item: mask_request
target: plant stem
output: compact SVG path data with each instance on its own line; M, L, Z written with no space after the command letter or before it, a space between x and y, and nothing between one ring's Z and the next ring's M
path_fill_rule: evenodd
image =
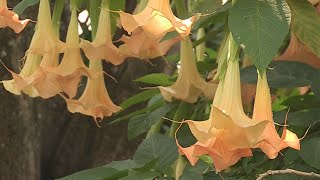
M177 10L178 16L181 18L186 18L188 17L188 13L184 0L174 0L175 6Z
M152 126L148 132L146 136L146 139L153 135L154 134L158 133L159 132L164 121L164 119L160 119L158 122L153 125Z
M59 28L60 30L60 22L62 14L64 7L64 5L65 1L63 0L56 0L55 3L54 9L52 17L52 25L54 33L59 37L60 37Z
M296 170L290 169L287 169L283 170L270 170L265 173L259 175L257 179L255 180L261 180L267 177L268 176L270 176L280 174L290 174L294 175L301 176L309 178L318 178L316 179L320 178L320 174L319 174L312 172L304 172Z
M169 136L170 137L175 138L175 134L180 124L175 122L180 122L184 119L190 116L192 112L192 109L193 105L185 102L180 102L180 103L176 112L174 116L173 122L170 129Z

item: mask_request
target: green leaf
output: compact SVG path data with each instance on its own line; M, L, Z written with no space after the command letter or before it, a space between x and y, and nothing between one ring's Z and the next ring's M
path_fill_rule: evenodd
M128 172L128 170L120 171L110 167L97 167L99 168L90 169L78 172L68 176L58 179L59 180L89 180L87 179L94 180L107 180L116 179L127 176Z
M136 104L146 101L155 96L155 95L160 93L161 92L157 89L149 89L151 90L147 90L137 94L131 97L122 103L120 105L122 109L126 109Z
M309 49L319 57L320 57L320 39L319 41L320 33L320 17L316 10L316 8L309 2L305 0L287 0L289 6L290 6L292 17L291 28L296 37L305 45L309 47Z
M178 156L178 150L174 140L171 138L167 136L159 134L155 134L149 138L144 140L139 146L133 157L133 160L137 162L137 163L144 164L154 159L159 159L156 163L155 168L159 170L166 169L164 168L170 166L174 163Z
M151 84L155 85L164 86L169 86L173 84L175 82L171 80L171 77L165 74L161 73L152 73L154 74L149 74L145 76L139 78L135 80L135 82L139 82Z
M284 88L301 87L311 85L316 71L314 68L309 65L303 63L290 61L274 61L269 65L270 69L267 69L267 75L269 86L273 88ZM255 67L254 66L250 66L241 70L241 81L244 82L252 84L256 84L257 82L257 71Z
M289 30L289 21L290 11L288 6L284 0L238 0L232 7L229 12L229 28L233 35L234 39L243 49L245 53L251 57L257 69L262 70L266 69L268 65L276 54L287 34Z
M128 139L131 139L143 133L148 131L151 127L154 124L167 114L170 111L177 106L176 105L176 104L169 103L171 104L167 104L155 110L148 114L144 114L137 116L134 117L129 120L128 127Z
M198 161L195 166L193 166L189 164L184 168L182 176L178 179L181 180L195 180L195 179L199 180L203 180L203 178L202 176L208 167L208 164L202 161Z
M292 111L294 111L306 109L311 109L316 107L320 107L320 100L316 99L314 95L308 94L307 95L297 96L290 97L282 103L282 104L287 106L291 108Z
M315 168L320 169L320 137L316 137L302 141L301 145L300 156L307 164Z
M314 75L313 82L312 80L311 88L314 93L317 97L318 99L320 96L320 70L317 70Z
M24 11L26 9L31 6L32 6L38 3L40 1L38 0L23 0L13 8L13 11L17 13L19 15L21 15Z
M320 122L320 109L318 108L313 108L315 109L310 109L293 112L289 112L287 120L288 125L290 126L309 127L310 125L312 126L319 122ZM274 115L274 120L279 123L282 124L284 123L286 113L288 113L286 111L283 111L279 112L275 112Z
M147 171L149 172L143 172L137 173L133 175L130 175L126 177L124 177L118 180L154 180L156 176L157 177L162 175L161 174L157 172L151 171Z
M124 12L125 8L125 5L126 1L124 0L111 0L110 3L110 10L114 10L118 11L119 10L123 10ZM117 22L116 22L119 16L118 13L111 13L111 17L110 15L111 21L111 32L114 33L117 27Z

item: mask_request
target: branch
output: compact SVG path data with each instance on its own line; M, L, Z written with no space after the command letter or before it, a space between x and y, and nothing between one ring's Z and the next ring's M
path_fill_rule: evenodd
M286 169L284 170L268 170L266 173L260 174L256 180L262 180L262 179L267 177L268 176L276 175L281 174L279 175L290 174L300 176L302 176L312 178L320 178L320 174L319 174L312 172L304 172L296 170L290 169Z

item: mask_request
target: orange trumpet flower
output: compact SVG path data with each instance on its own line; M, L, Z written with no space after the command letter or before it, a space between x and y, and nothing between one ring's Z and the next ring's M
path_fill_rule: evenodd
M7 4L7 0L0 0L0 28L9 27L15 31L15 33L20 33L25 27L30 20L29 19L23 20L19 20L19 16L14 12L8 9Z

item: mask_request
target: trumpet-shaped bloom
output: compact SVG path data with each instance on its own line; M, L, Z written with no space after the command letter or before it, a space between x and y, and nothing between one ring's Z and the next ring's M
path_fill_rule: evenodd
M261 135L268 122L266 121L254 121L246 116L243 111L241 100L240 87L240 78L239 65L237 60L231 60L230 59L225 77L219 84L213 103L209 119L205 121L186 121L192 133L198 141L198 142L189 147L182 147L178 144L180 151L184 153L193 166L197 160L199 155L207 154L213 158L214 165L217 171L220 171L234 164L242 157L252 156L250 148L256 146L257 143L261 141Z
M292 132L284 128L281 139L279 136L275 128L275 127L272 115L270 91L268 85L266 74L265 70L263 73L258 75L257 89L254 107L253 115L253 119L257 121L265 120L269 121L262 135L263 140L257 145L271 160L277 157L280 150L284 148L289 147L299 150L300 146L298 137Z
M12 74L13 78L14 79L8 80L6 80L2 81L3 85L5 89L13 94L20 95L22 90L25 94L27 94L31 97L35 97L39 96L38 92L31 84L27 84L31 76L32 75L36 72L41 62L41 56L34 54L29 54L26 59L25 62L24 66L19 74L17 74L12 71L8 69L8 71Z
M31 53L37 54L44 55L47 53L57 54L63 52L65 48L65 44L58 39L53 30L52 25L50 10L50 8L48 0L40 0L38 19L35 33L34 33L28 52Z
M197 20L198 16L193 16L186 20L182 20L176 17L172 12L170 4L170 0L149 0L149 1L145 8L139 13L134 15L120 11L119 11L121 23L124 29L130 34L139 27L143 29L148 36L157 37L161 37L168 32L175 31L179 33L182 38L188 36L191 30L191 27L196 20Z
M192 46L190 38L186 38L186 39L181 41L181 69L180 69L177 81L172 86L166 87L159 86L162 96L168 101L172 101L173 98L179 99L189 103L193 103L197 101L198 97L202 94L211 99L213 98L217 85L216 83L211 82L207 82L201 78L196 66L195 61L195 57Z
M29 19L23 20L19 20L19 16L14 12L8 9L7 4L7 0L0 0L0 28L9 27L15 31L15 33L20 33L25 27L30 20Z
M90 68L94 71L101 72L96 78L88 79L86 87L83 93L79 99L69 99L65 98L69 111L73 113L78 112L92 117L97 118L103 119L103 117L111 116L114 112L115 113L122 109L113 103L109 96L106 88L102 71L102 65L101 61L95 60L90 62Z
M97 60L104 59L113 64L114 65L118 65L124 62L125 56L119 52L118 48L112 43L110 15L108 1L110 0L103 0L102 7L102 8L100 12L98 29L97 30L96 37L93 42L90 42L86 40L81 40L80 47L84 52L87 57L92 60L97 59Z
M161 41L161 38L157 38L149 36L146 35L144 31L140 28L138 28L132 32L131 36L129 36L123 35L120 41L122 41L126 44L124 44L119 47L119 51L123 54L129 57L134 57L142 59L152 59L160 56L164 56L171 47L180 40L180 37L176 37L168 40Z

